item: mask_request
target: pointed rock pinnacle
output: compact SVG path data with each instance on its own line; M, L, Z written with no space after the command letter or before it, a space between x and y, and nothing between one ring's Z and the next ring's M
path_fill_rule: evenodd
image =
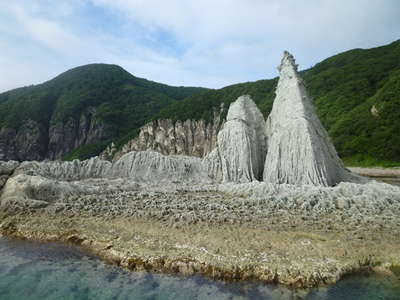
M280 75L272 110L266 123L267 146L268 150L265 162L263 178L265 182L294 184L299 185L307 184L331 186L343 181L349 181L351 175L344 167L326 131L322 125L315 112L312 101L308 94L304 84L298 73L294 58L289 52L285 51L279 69Z

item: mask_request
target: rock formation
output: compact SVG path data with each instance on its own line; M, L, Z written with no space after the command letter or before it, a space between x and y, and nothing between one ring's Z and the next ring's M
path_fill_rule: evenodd
M242 183L263 180L270 183L281 184L303 185L307 184L329 186L335 185L342 181L353 181L357 178L344 168L326 132L316 115L310 98L298 73L293 56L286 51L279 68L280 76L272 111L266 123L262 114L250 97L246 95L240 97L229 106L226 121L220 130L222 106L219 112L214 112L214 119L207 123L203 120L195 121L188 120L184 122L168 120L161 120L150 122L141 128L139 136L128 143L114 158L113 162L108 161L117 149L112 143L101 156L84 161L62 162L24 162L14 171L15 175L22 174L69 181L91 178L113 178L120 177L142 182L196 182L200 183L217 182L231 182ZM58 159L64 152L91 141L94 136L97 141L106 132L105 128L98 124L93 117L95 110L89 110L76 122L68 122L62 125L51 125L47 156ZM30 141L29 136L23 134L20 139ZM58 148L62 144L66 147ZM36 145L33 141L32 147Z
M103 123L95 119L96 109L90 106L76 118L70 118L64 121L52 120L45 125L32 120L26 120L19 128L0 128L0 161L13 160L22 161L52 159L60 159L69 152L83 145L101 143L111 139L111 133L108 127Z
M114 160L131 151L140 151L153 150L165 155L185 155L199 157L204 157L216 147L217 135L222 124L221 119L221 112L223 108L221 106L220 111L215 111L213 115L213 119L208 122L204 120L198 120L174 121L169 119L152 121L146 124L141 128L138 136L130 141L122 147L121 151L117 152L114 156ZM102 156L105 158L109 149L107 149Z
M0 161L0 191L6 183L8 179L13 173L15 169L19 166L19 163L15 161L10 161L4 162Z
M83 145L100 143L109 140L111 137L111 133L108 127L105 123L101 122L96 119L96 110L94 107L90 107L83 111L79 118L71 118L64 122L54 121L50 123L48 135L48 150L44 157L52 160L61 159L67 153Z
M200 158L179 155L179 156L174 155L166 156L153 151L133 151L124 155L118 160L112 163L108 161L96 157L83 161L76 160L69 162L68 161L26 162L21 163L14 171L14 175L22 175L36 176L65 181L75 181L93 178L128 178L134 181L150 183L171 182L186 182L207 183L212 182Z
M266 143L264 130L265 124L263 116L255 104L249 96L241 96L234 102L230 106L228 113L226 122L218 135L218 149L221 165L223 181L244 182L249 182L255 180L260 180L262 177L263 166L266 150Z
M343 181L351 181L351 174L345 169L334 148L326 131L323 127L315 113L312 102L307 92L304 84L297 71L297 66L291 53L285 52L279 68L280 77L272 110L266 122L266 131L268 143L268 152L266 158L263 177L265 182L278 183L285 183L298 185L311 184L316 185L331 186Z
M218 147L213 150L206 156L203 159L202 163L207 173L210 178L217 182L221 182L223 178L223 176L221 166L221 161L219 153Z
M182 182L205 183L210 183L211 181L204 167L200 158L180 155L172 155L166 156L154 151L132 151L114 162L108 175L108 177L127 177L140 182L158 183L161 182Z

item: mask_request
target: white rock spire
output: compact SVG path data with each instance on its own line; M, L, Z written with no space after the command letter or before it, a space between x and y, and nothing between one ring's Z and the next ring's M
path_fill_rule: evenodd
M279 68L280 76L271 113L266 122L266 130L268 150L264 166L264 172L263 177L264 181L274 183L284 183L300 185L307 184L331 186L343 181L349 181L351 175L344 167L327 133L315 113L312 101L307 92L304 84L298 73L294 58L289 52L285 51Z
M266 152L265 127L264 117L250 97L246 95L240 97L230 105L227 116L226 122L218 135L218 149L223 181L244 182L250 182L254 180L261 180L262 176L264 161Z

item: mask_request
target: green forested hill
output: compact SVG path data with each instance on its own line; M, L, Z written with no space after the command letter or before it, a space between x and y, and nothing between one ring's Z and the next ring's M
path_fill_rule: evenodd
M20 129L29 119L38 123L36 130L49 131L51 126L58 123L63 124L79 123L82 116L89 109L95 109L94 119L97 123L104 123L108 133L102 134L103 138L97 142L90 141L90 145L86 142L78 147L84 147L83 151L76 152L69 158L90 156L99 152L104 145L112 140L118 140L131 134L147 120L165 106L206 89L189 87L174 87L135 77L117 65L97 64L92 64L72 69L43 84L16 89L0 94L0 130L0 149L2 136L6 129L14 129L17 141ZM79 125L70 130L83 130ZM37 158L47 158L45 153ZM51 139L51 135L41 140ZM76 140L83 139L77 135ZM40 151L46 152L46 148Z
M311 95L314 99L317 112L322 122L329 132L340 155L347 163L359 165L400 165L400 40L388 45L371 49L355 49L331 57L302 72L302 75ZM209 119L213 108L218 107L221 103L225 103L225 108L240 95L250 94L267 118L272 106L277 79L275 79L232 85L219 90L208 91L191 96L181 102L172 104L162 110L153 118L170 118L175 120L196 119ZM371 110L377 111L372 114Z

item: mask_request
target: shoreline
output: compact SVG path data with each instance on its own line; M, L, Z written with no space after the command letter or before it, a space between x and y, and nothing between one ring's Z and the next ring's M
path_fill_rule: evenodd
M132 271L146 271L160 273L170 273L186 276L195 275L201 275L214 280L221 280L230 282L243 281L254 281L264 283L281 284L290 288L303 289L334 284L345 276L367 272L374 272L391 276L395 276L390 269L391 265L400 265L400 259L391 263L381 261L393 250L385 251L379 255L365 256L366 252L340 261L328 261L326 265L320 264L318 269L314 267L308 270L294 269L290 270L294 263L294 257L287 257L285 262L278 260L280 264L274 267L260 264L260 260L251 263L237 264L237 261L229 264L224 252L222 251L219 259L207 259L207 256L197 257L190 247L182 247L177 251L171 251L167 253L154 246L156 239L152 238L139 242L135 245L126 242L121 236L125 232L117 231L120 220L105 220L101 218L97 218L84 221L80 218L71 218L67 220L62 217L46 216L42 215L38 216L31 215L30 217L20 215L3 217L0 227L0 233L5 236L42 242L57 242L74 244L83 248L104 261ZM151 225L141 222L128 221L133 225L148 230ZM274 233L270 232L271 236L300 234L295 232L284 231ZM111 229L109 234L103 233L103 222L107 222ZM75 224L60 231L60 227L67 221ZM97 230L87 230L94 225L99 226ZM16 222L25 220L24 225ZM218 235L218 230L214 230L214 235ZM140 236L136 234L136 239L140 241ZM311 236L315 233L310 232L306 234ZM87 228L84 233L81 228ZM342 249L332 249L336 252ZM210 250L211 257L215 255ZM42 224L37 223L40 218ZM148 247L152 242L153 247ZM207 253L207 248L202 250ZM398 251L400 247L395 247Z
M357 174L362 176L366 176L375 178L384 177L400 178L400 167L394 168L373 167L347 167L350 171Z

